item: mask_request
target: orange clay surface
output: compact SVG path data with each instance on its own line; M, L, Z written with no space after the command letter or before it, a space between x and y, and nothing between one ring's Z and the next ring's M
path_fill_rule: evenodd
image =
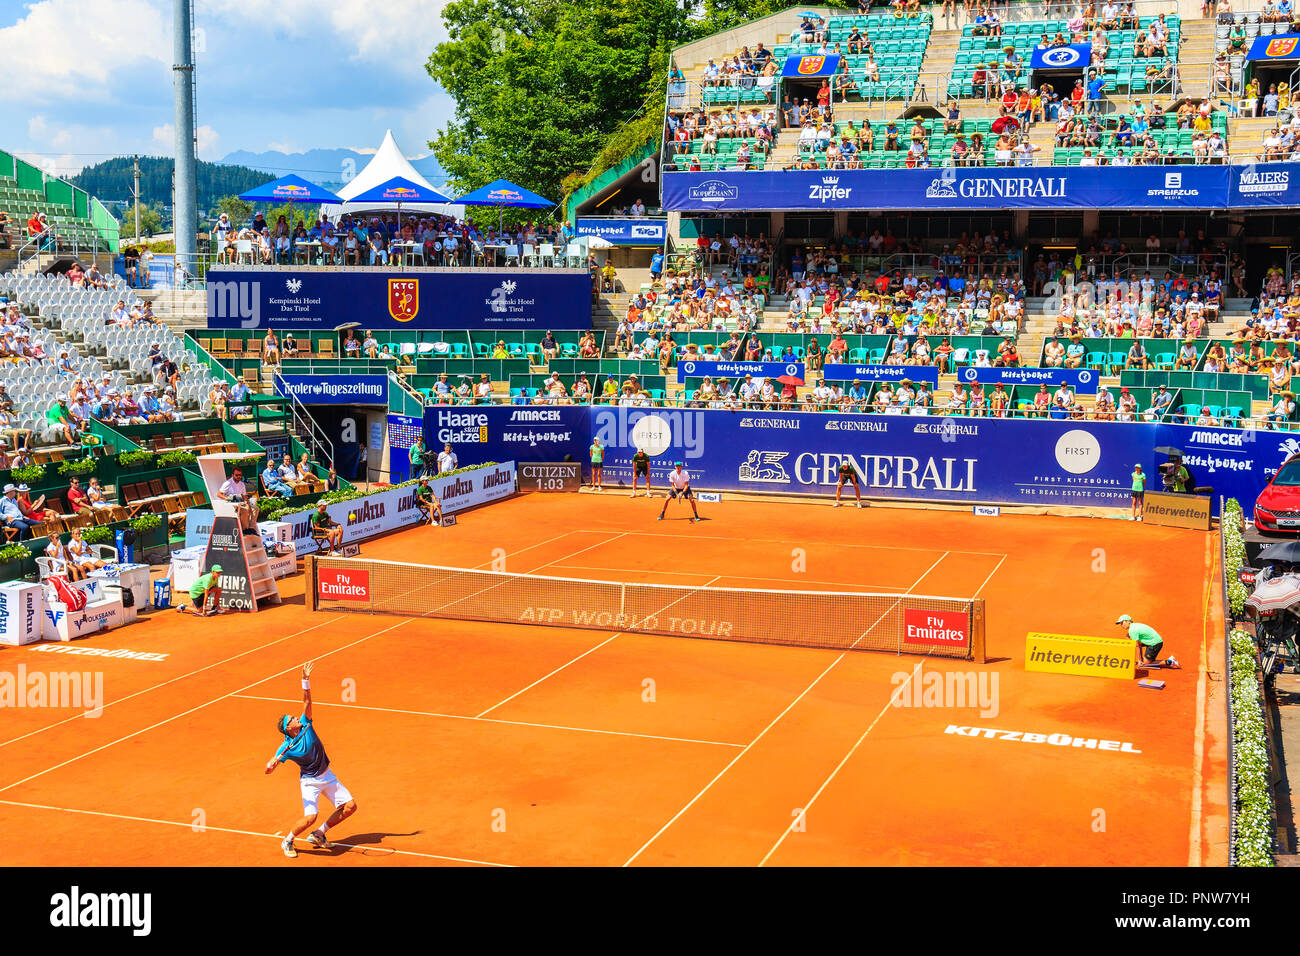
M486 568L503 554L508 571L632 581L771 588L894 591L986 598L989 663L518 625L496 625L307 610L302 573L282 581L283 607L200 620L171 611L151 612L134 625L76 642L75 646L165 653L162 662L40 652L42 645L0 648L0 672L102 671L105 707L97 718L72 709L22 708L0 711L0 863L11 865L260 865L273 866L490 865L1208 865L1225 863L1226 826L1221 621L1215 536L1111 520L847 508L734 500L699 505L707 520L693 525L679 502L657 523L661 498L528 494L465 514L454 528L416 528L363 544L363 557ZM329 834L345 846L283 858L276 839L301 814L295 765L262 771L280 741L273 722L300 705L298 667L315 659L315 722L337 774L356 797L360 811ZM1118 636L1112 621L1123 611L1156 627L1183 665L1159 692L1128 681L1025 672L1026 632ZM997 675L997 713L982 716L978 707L898 707L928 675L952 670ZM1129 742L1136 752L1106 751L944 733L949 725Z

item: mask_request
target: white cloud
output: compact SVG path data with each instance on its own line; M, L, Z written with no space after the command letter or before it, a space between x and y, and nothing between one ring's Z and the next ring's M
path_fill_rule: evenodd
M209 16L231 21L242 26L252 23L296 37L317 36L322 26L327 26L354 60L384 64L386 68L423 74L423 65L437 43L448 38L441 16L447 0L391 0L377 4L370 0L333 0L323 5L318 0L197 0L197 16L200 21Z
M6 63L4 99L46 102L67 98L82 102L106 102L123 76L156 71L160 65L170 65L172 47L168 25L158 7L146 0L41 0L28 6L26 15L11 26L0 28L0 62Z
M218 145L221 137L210 125L199 125L198 130L198 158L205 160L214 160L219 158ZM172 123L166 123L153 128L152 143L165 157L173 155L175 147L174 138L176 129Z

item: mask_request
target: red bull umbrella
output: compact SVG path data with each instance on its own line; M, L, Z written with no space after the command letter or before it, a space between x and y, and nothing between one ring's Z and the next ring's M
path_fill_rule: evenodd
M296 175L290 174L257 187L239 195L239 199L249 202L289 203L289 223L292 230L294 203L325 204L339 204L344 201L332 192L318 185L309 182Z
M395 203L397 207L397 226L399 234L401 229L401 207L404 202L431 203L452 203L451 199L433 188L398 176L364 191L350 199L350 203Z
M522 187L503 179L499 179L470 192L454 200L457 204L484 206L495 206L499 208L499 222L503 217L504 207L538 209L549 209L555 207L554 203Z

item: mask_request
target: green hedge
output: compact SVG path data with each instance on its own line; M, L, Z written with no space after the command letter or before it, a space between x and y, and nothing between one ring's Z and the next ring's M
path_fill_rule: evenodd
M1266 737L1255 640L1243 631L1234 631L1231 637L1231 688L1233 712L1234 779L1233 788L1237 814L1233 848L1236 866L1273 867L1273 807L1269 748Z
M1245 585L1240 582L1238 572L1245 565L1246 551L1241 528L1243 515L1240 504L1234 499L1229 499L1224 505L1220 523L1223 536L1226 559L1224 573L1227 577L1229 608L1234 618L1240 618L1244 610L1244 603L1248 595Z

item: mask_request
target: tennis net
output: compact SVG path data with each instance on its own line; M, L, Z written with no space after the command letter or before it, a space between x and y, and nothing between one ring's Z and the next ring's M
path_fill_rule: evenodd
M984 601L977 599L891 593L768 590L668 585L529 575L354 558L312 556L309 560L309 593L313 610L350 611L487 622L539 625L848 650L867 650L984 660Z

